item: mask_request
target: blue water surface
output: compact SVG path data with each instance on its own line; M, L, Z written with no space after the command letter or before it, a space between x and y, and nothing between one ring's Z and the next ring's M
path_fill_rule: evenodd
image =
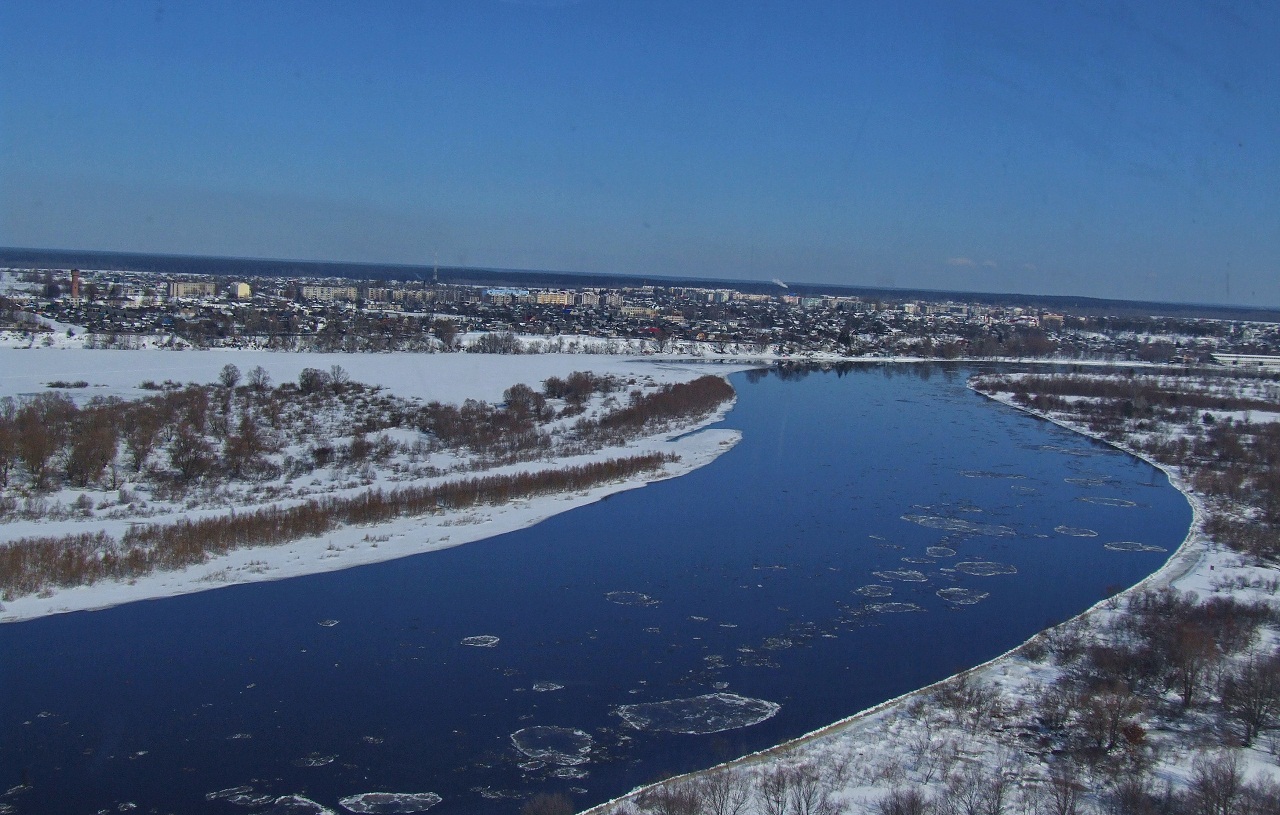
M435 792L444 798L432 813L517 812L523 795L568 791L581 808L639 784L777 743L996 655L1160 567L1167 553L1108 551L1107 542L1133 541L1172 550L1182 541L1192 517L1186 501L1155 468L1092 441L987 401L964 387L969 369L908 366L829 372L733 375L740 399L723 426L742 430L743 442L708 467L552 518L532 528L452 549L349 570L0 626L0 789L30 785L0 799L19 813L95 812L134 802L141 812L224 813L265 811L206 794L244 785L256 796L302 794L340 812L339 799L366 791ZM749 726L700 735L635 729L618 716L617 706L695 697L719 692L781 704L776 716ZM592 737L584 764L533 761L515 749L510 734L533 727L566 728ZM974 562L1013 566L1017 573L979 576L955 569ZM988 594L982 601L963 606L937 596L948 587ZM461 641L482 634L500 638L493 648L468 647ZM889 586L888 598L857 593L867 585ZM882 603L911 603L920 610L894 613Z

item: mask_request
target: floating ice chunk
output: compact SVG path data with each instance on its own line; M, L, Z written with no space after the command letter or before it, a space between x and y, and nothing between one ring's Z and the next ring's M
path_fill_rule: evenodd
M890 596L893 592L892 587L876 584L869 584L854 590L855 593L865 597L885 597Z
M524 793L513 790L494 789L489 787L472 787L471 791L477 793L482 797L489 800L517 800L524 797Z
M1083 477L1074 477L1074 479L1061 479L1076 486L1106 486L1109 484L1115 484L1115 479L1107 479L1107 477L1098 477L1098 479L1083 479Z
M761 648L767 650L784 650L792 647L794 644L791 639L784 637L767 637L762 641Z
M690 620L700 622L705 622L710 619L706 616L692 615L689 618Z
M646 607L659 605L661 601L655 599L644 593L632 591L611 591L605 594L605 598L610 601L621 605L636 606Z
M1050 444L1045 444L1038 447L1041 451L1055 452L1077 457L1092 457L1098 454L1094 451L1075 448L1070 448L1062 446Z
M871 611L878 613L896 613L922 611L923 609L915 603L907 602L886 602L870 604L866 607Z
M1090 529L1065 525L1060 525L1054 528L1054 531L1062 535L1076 537L1096 537L1098 533Z
M733 694L719 692L696 697L658 702L619 706L615 712L635 729L688 734L708 734L752 726L773 717L782 706L769 701L744 697Z
M565 687L559 683L548 681L535 682L531 689L536 692L551 692L560 690Z
M345 797L339 801L342 807L354 813L416 813L425 811L441 801L440 796L434 793L401 793L371 792Z
M962 519L932 515L916 514L903 514L901 519L929 528L968 534L998 537L1012 536L1016 534L1015 530L1004 525L978 523Z
M956 564L955 569L970 575L979 576L989 576L1015 574L1018 570L1011 565L988 561L975 561L973 562L964 562Z
M546 766L546 762L539 760L531 760L517 764L524 772L530 772L542 769Z
M256 795L250 794L232 795L225 799L228 803L248 808L256 808L272 804L275 800L275 796L270 794Z
M1112 551L1123 552L1167 552L1168 550L1163 547L1132 541L1121 541L1117 542L1111 542L1104 544L1104 548Z
M966 588L954 587L937 590L936 594L943 599L958 605L970 605L975 604L989 597L989 593Z
M243 785L211 792L205 794L205 800L210 801L229 798L233 796L247 794L253 792L253 786Z
M337 758L337 754L328 754L312 753L295 760L293 764L300 767L318 767L325 766L334 762Z
M265 811L265 815L335 815L334 811L325 807L314 801L303 796L295 794L277 797L272 804L271 808Z
M583 731L571 728L552 726L536 726L518 730L509 737L518 751L532 759L542 760L564 766L578 765L586 762L593 742L592 737Z
M909 556L901 558L902 562L913 564L931 564L933 561L929 558L917 556Z
M936 558L953 557L957 554L956 550L945 546L931 546L926 548L926 553L931 557Z
M252 733L243 732L239 732L228 736L227 735L227 740L249 740L253 738Z
M460 644L466 646L484 648L490 648L496 646L501 639L493 635L475 635L463 638Z
M928 577L918 570L901 569L899 570L893 570L873 571L874 575L882 579L909 582L926 582Z
M581 780L587 778L590 774L588 770L578 767L568 766L570 767L561 767L549 772L548 775L552 777L563 779Z
M1037 494L1040 491L1036 488L1022 485L1011 485L1010 488L1014 493L1025 495Z
M969 478L994 479L1001 479L1018 480L1025 479L1025 475L1003 473L991 471L973 470L960 471L962 476Z
M326 619L317 622L317 624L323 627L333 627L339 624L339 620L333 619Z
M716 690L721 691L726 690L730 685L730 683L723 681L718 681L713 683L712 683L711 687Z
M1138 506L1137 502L1131 500L1104 496L1083 496L1076 499L1084 502L1107 506L1129 508Z

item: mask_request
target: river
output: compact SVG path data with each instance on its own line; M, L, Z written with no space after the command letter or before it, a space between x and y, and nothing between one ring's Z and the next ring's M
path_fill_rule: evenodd
M0 798L0 812L35 813L116 811L222 813L271 811L265 800L297 794L339 812L342 798L371 791L438 794L433 813L518 812L521 797L539 791L567 792L581 808L668 773L692 769L783 741L996 655L1156 570L1185 536L1192 515L1186 501L1155 468L1098 443L984 400L965 387L965 367L889 366L840 372L735 374L739 402L722 425L743 431L739 446L693 474L629 491L517 532L444 551L353 569L0 626L0 789L29 785Z

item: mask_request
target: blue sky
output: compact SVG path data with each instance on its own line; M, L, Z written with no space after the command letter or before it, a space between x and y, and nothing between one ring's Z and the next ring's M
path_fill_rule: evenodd
M0 245L503 267L1082 295L1277 306L1280 291L1280 4L1265 2L852 2L848 0L416 0L412 2L76 2L0 0Z

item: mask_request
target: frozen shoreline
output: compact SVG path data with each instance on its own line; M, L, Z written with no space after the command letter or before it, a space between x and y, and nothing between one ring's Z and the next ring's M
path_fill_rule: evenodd
M736 399L697 422L586 455L503 467L493 472L536 471L651 453L670 453L681 457L657 471L586 490L519 500L500 506L481 506L444 514L407 517L383 524L341 527L327 534L282 545L239 549L182 570L155 572L128 582L113 581L55 590L49 596L27 595L0 604L0 623L19 622L62 613L103 609L130 602L176 596L224 587L329 572L459 546L528 527L553 516L653 482L678 477L714 461L741 440L738 430L708 429L731 411ZM705 364L663 364L644 359L566 355L503 357L458 354L353 356L224 351L172 352L77 350L0 350L0 366L9 373L0 385L0 396L16 396L51 378L84 378L92 384L81 394L128 396L142 379L181 376L186 380L210 381L224 364L265 365L277 379L293 378L303 367L343 363L351 368L354 379L385 386L398 394L458 403L467 398L499 400L504 389L520 381L535 383L579 369L622 376L651 377L661 382L688 381L708 372ZM5 540L50 533L55 525L17 522L0 525ZM728 369L718 366L714 372L726 374L752 366L738 365ZM122 521L96 524L117 533ZM161 362L164 367L129 364L147 361ZM178 369L171 364L179 358L184 364Z

